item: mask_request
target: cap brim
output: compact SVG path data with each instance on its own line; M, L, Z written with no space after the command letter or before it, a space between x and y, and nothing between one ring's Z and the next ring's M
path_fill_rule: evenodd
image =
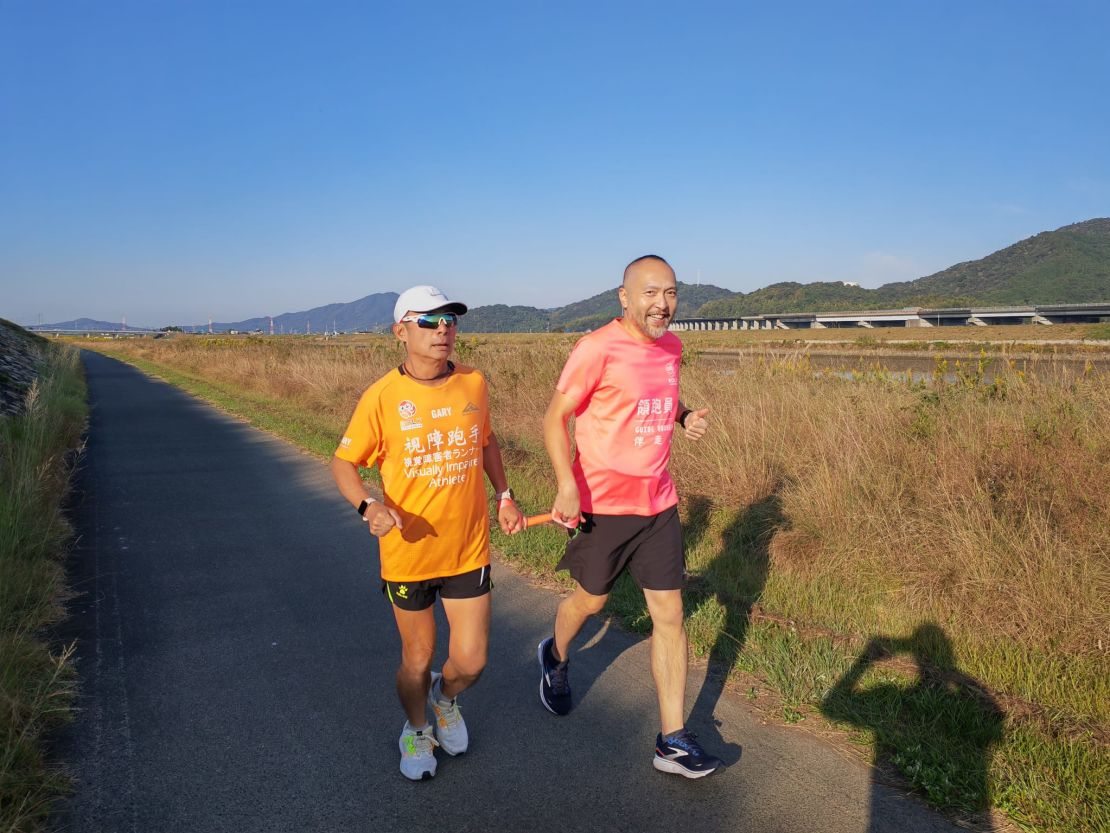
M460 302L450 302L450 303L428 310L422 311L425 313L451 312L461 316L466 314L469 308L464 304Z

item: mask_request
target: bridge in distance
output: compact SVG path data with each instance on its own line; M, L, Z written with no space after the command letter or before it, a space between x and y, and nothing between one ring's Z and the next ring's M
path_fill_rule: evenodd
M711 330L748 330L854 328L977 326L1026 324L1096 323L1110 319L1110 302L1090 304L949 308L932 309L913 307L896 310L879 310L823 313L807 312L753 315L712 318L682 318L672 322L671 329L682 331Z

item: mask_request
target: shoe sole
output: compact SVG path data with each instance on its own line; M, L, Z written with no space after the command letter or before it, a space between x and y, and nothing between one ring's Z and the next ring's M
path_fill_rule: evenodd
M414 778L402 772L402 775L407 779L411 781L422 781L431 780L434 776L435 773L430 771L424 771L419 778Z
M548 711L557 716L565 716L570 712L559 712L548 703L544 695L544 686L546 675L544 668L543 651L543 647L547 640L543 640L538 646L537 651L537 657L541 670L541 677L539 689L539 698L542 704Z
M706 770L690 770L678 763L656 756L653 760L653 765L655 769L666 773L679 775L687 778L694 779L702 778L715 772L717 768Z

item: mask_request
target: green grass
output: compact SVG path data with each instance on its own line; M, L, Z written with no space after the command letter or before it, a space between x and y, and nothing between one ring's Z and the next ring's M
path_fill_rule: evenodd
M61 618L64 593L63 560L71 534L61 509L72 465L71 451L78 446L87 415L84 384L75 350L40 347L48 356L41 376L28 395L26 411L21 415L0 417L0 740L0 831L31 831L41 829L53 799L68 786L63 774L45 764L42 738L53 727L69 718L74 678L69 661L70 647L49 644L44 630Z

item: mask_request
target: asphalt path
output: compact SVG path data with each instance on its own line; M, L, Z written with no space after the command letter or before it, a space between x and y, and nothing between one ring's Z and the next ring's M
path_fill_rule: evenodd
M76 791L55 816L56 827L69 831L532 831L760 831L764 833L958 830L915 800L873 783L867 768L802 730L765 725L735 697L693 669L687 703L700 703L688 724L730 766L699 781L658 773L650 766L657 714L646 641L600 623L591 627L571 660L577 707L571 715L557 719L539 704L536 643L550 632L558 598L496 562L490 665L478 685L459 698L471 735L471 751L457 759L441 754L435 780L409 783L398 771L397 739L404 720L393 687L398 645L389 607L379 592L375 541L336 491L326 467L308 455L120 362L85 352L92 416L75 509L79 543L73 562L70 634L78 643L77 666L82 682L77 722L60 737L58 755L76 780Z

